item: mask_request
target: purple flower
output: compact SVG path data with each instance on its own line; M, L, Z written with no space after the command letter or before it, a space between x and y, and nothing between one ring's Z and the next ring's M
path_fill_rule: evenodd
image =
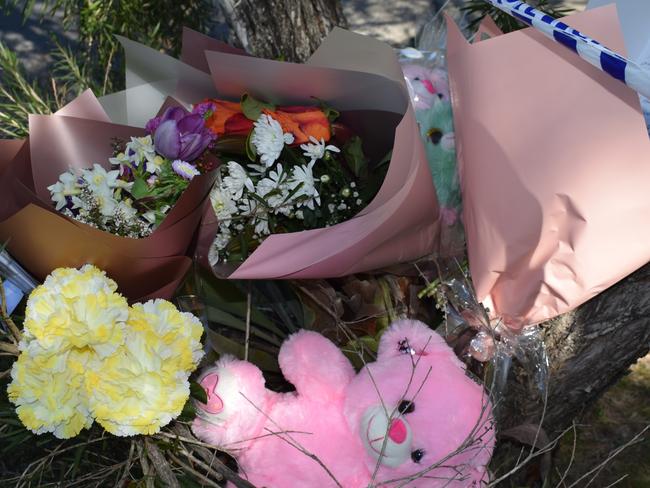
M149 120L145 126L145 130L148 134L153 135L156 131L162 121L162 117L160 115Z
M207 114L215 112L217 109L216 105L212 101L203 102L198 104L193 107L192 113L200 115L201 117L205 119Z
M154 145L157 152L168 159L175 160L192 161L198 158L203 153L213 140L215 136L204 124L204 119L198 114L188 114L182 107L169 107L162 116L150 120L147 124L147 130L154 130Z
M176 174L187 180L192 180L194 177L199 175L200 173L195 166L187 162L180 160L176 160L172 162L172 167Z

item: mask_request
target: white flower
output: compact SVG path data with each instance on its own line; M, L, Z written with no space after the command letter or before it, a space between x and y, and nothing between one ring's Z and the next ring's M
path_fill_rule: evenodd
M163 165L165 160L161 156L157 155L153 159L147 160L145 168L147 172L153 174L151 175L159 174L162 170Z
M262 114L254 124L254 129L252 134L251 141L257 152L261 161L266 167L270 167L279 157L283 149L285 144L291 144L294 140L293 134L289 133L284 133L282 127L278 121L266 114Z
M302 210L298 210L297 212L296 210L295 216L297 219L302 220L304 219L304 214Z
M117 156L109 158L109 162L113 165L121 167L130 167L130 161L126 154L122 152L117 155Z
M59 210L64 207L67 203L66 197L78 194L80 190L78 183L77 184L78 178L73 172L67 172L60 175L58 182L48 187L51 194L52 201L56 203L56 210Z
M133 219L137 217L137 210L131 206L130 201L128 200L126 201L120 201L117 206L115 210L116 213L121 213L124 217L129 219ZM150 223L155 223L155 215L154 220Z
M232 237L231 233L229 228L225 226L220 226L219 231L216 236L213 243L216 249L221 251L226 248Z
M85 169L82 173L85 181L88 187L93 194L112 194L111 189L116 188L118 185L117 180L119 176L119 170L106 171L100 164L94 164L92 169Z
M208 259L211 265L214 266L219 263L219 257L220 251L223 251L227 246L232 238L230 230L227 226L221 225L216 235L208 254Z
M247 165L250 171L250 174L254 176L264 176L267 170L267 167L263 165L251 164Z
M291 212L287 200L289 193L287 183L286 185L287 174L284 170L282 165L278 164L275 170L270 171L268 177L261 179L258 183L256 189L256 194L265 199L267 205L277 213L287 214Z
M242 216L251 217L251 224L255 224L255 232L260 235L267 235L271 233L268 224L268 212L266 208L260 205L254 199L245 199L239 203L239 207Z
M147 136L138 138L136 137L132 137L130 142L126 144L126 154L129 159L135 166L139 166L144 161L148 162L153 161L156 156L154 145L151 136L147 134Z
M233 215L238 212L237 206L229 190L225 187L219 177L210 195L212 206L216 216L221 222L229 222Z
M340 203L337 208L339 210L345 210L347 209L347 205L344 203Z
M321 159L325 156L326 151L336 152L340 152L340 149L333 145L327 145L322 137L319 142L314 136L308 136L311 143L303 144L299 147L304 151L304 156L311 159L311 161L315 161Z
M243 196L244 187L251 192L255 192L255 188L253 182L243 167L234 161L229 161L227 165L229 175L223 178L223 184L230 192L234 199L239 199Z
M312 160L308 165L296 166L293 168L292 177L289 185L292 190L298 188L297 192L295 193L294 198L305 197L305 200L299 203L299 206L305 205L312 210L314 209L314 203L320 206L320 197L315 185L312 169L316 160Z
M117 207L118 203L111 194L102 193L98 193L93 195L99 207L100 211L103 216L109 217L114 215Z

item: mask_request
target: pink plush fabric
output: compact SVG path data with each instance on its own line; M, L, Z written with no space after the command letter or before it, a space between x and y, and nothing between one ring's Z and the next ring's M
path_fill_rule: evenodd
M426 110L430 108L436 99L449 100L449 88L446 73L440 69L427 67L420 64L412 63L406 63L402 65L402 70L406 79L412 101L416 110Z
M485 469L495 444L490 406L483 388L466 375L464 366L440 336L419 321L403 320L393 324L381 339L377 361L368 365L355 375L351 364L334 344L317 333L302 330L289 338L281 348L279 360L283 373L296 387L296 393L278 394L265 389L261 372L251 364L227 357L203 373L199 381L208 393L208 404L197 403L198 416L192 428L197 437L231 452L238 461L241 474L258 487L274 488L287 487L323 488L336 486L334 478L345 488L362 488L373 482L387 487L404 486L423 488L446 487L479 487L489 480Z

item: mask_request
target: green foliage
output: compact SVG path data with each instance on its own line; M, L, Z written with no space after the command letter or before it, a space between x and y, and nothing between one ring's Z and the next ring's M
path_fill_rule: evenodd
M18 61L15 54L7 48L4 44L0 43L0 78L2 82L0 86L0 137L21 138L27 136L27 120L29 114L35 114L50 113L56 106L56 100L50 91L28 80L23 68Z
M51 80L41 82L31 81L13 53L0 44L0 71L2 78L0 89L0 137L16 138L25 136L27 132L27 115L31 113L48 113L58 108L87 88L91 88L98 97L124 88L123 55L115 35L119 34L176 56L180 52L182 27L186 26L202 32L209 30L214 7L209 0L194 0L183 2L164 0L153 2L149 0L91 0L82 2L77 0L43 0L44 16L52 15L56 12L63 13L63 29L79 32L75 45L63 46L53 37L51 55L54 61L50 74ZM0 0L0 11L12 8L20 8L25 19L33 12L35 0Z
M468 0L464 6L460 8L461 12L468 16L470 20L467 27L470 31L474 32L480 23L486 15L490 15L499 28L504 32L509 32L523 28L528 26L508 14L489 4L483 0ZM572 12L572 9L560 6L554 6L550 0L532 0L528 2L536 8L556 18L565 16Z

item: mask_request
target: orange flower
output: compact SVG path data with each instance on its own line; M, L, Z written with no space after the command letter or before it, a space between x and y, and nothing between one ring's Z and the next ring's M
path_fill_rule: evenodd
M294 145L303 144L309 142L309 137L312 136L318 140L330 141L331 136L330 125L326 115L321 109L315 107L299 106L290 106L288 107L281 107L274 111L264 110L264 113L268 114L279 122L285 132L291 132L294 136Z
M214 99L207 101L214 104L216 107L212 114L206 121L206 126L214 133L218 136L225 135L241 135L246 136L253 129L253 122L244 116L239 102L232 102Z
M280 107L273 111L265 109L263 112L272 117L280 123L284 131L292 133L294 137L293 146L309 142L310 135L319 140L329 141L331 137L330 123L326 115L320 108L305 106L287 106ZM253 128L254 121L247 118L243 113L240 103L213 99L201 103L213 103L216 108L206 122L207 127L218 136L225 135L235 135L247 136Z

